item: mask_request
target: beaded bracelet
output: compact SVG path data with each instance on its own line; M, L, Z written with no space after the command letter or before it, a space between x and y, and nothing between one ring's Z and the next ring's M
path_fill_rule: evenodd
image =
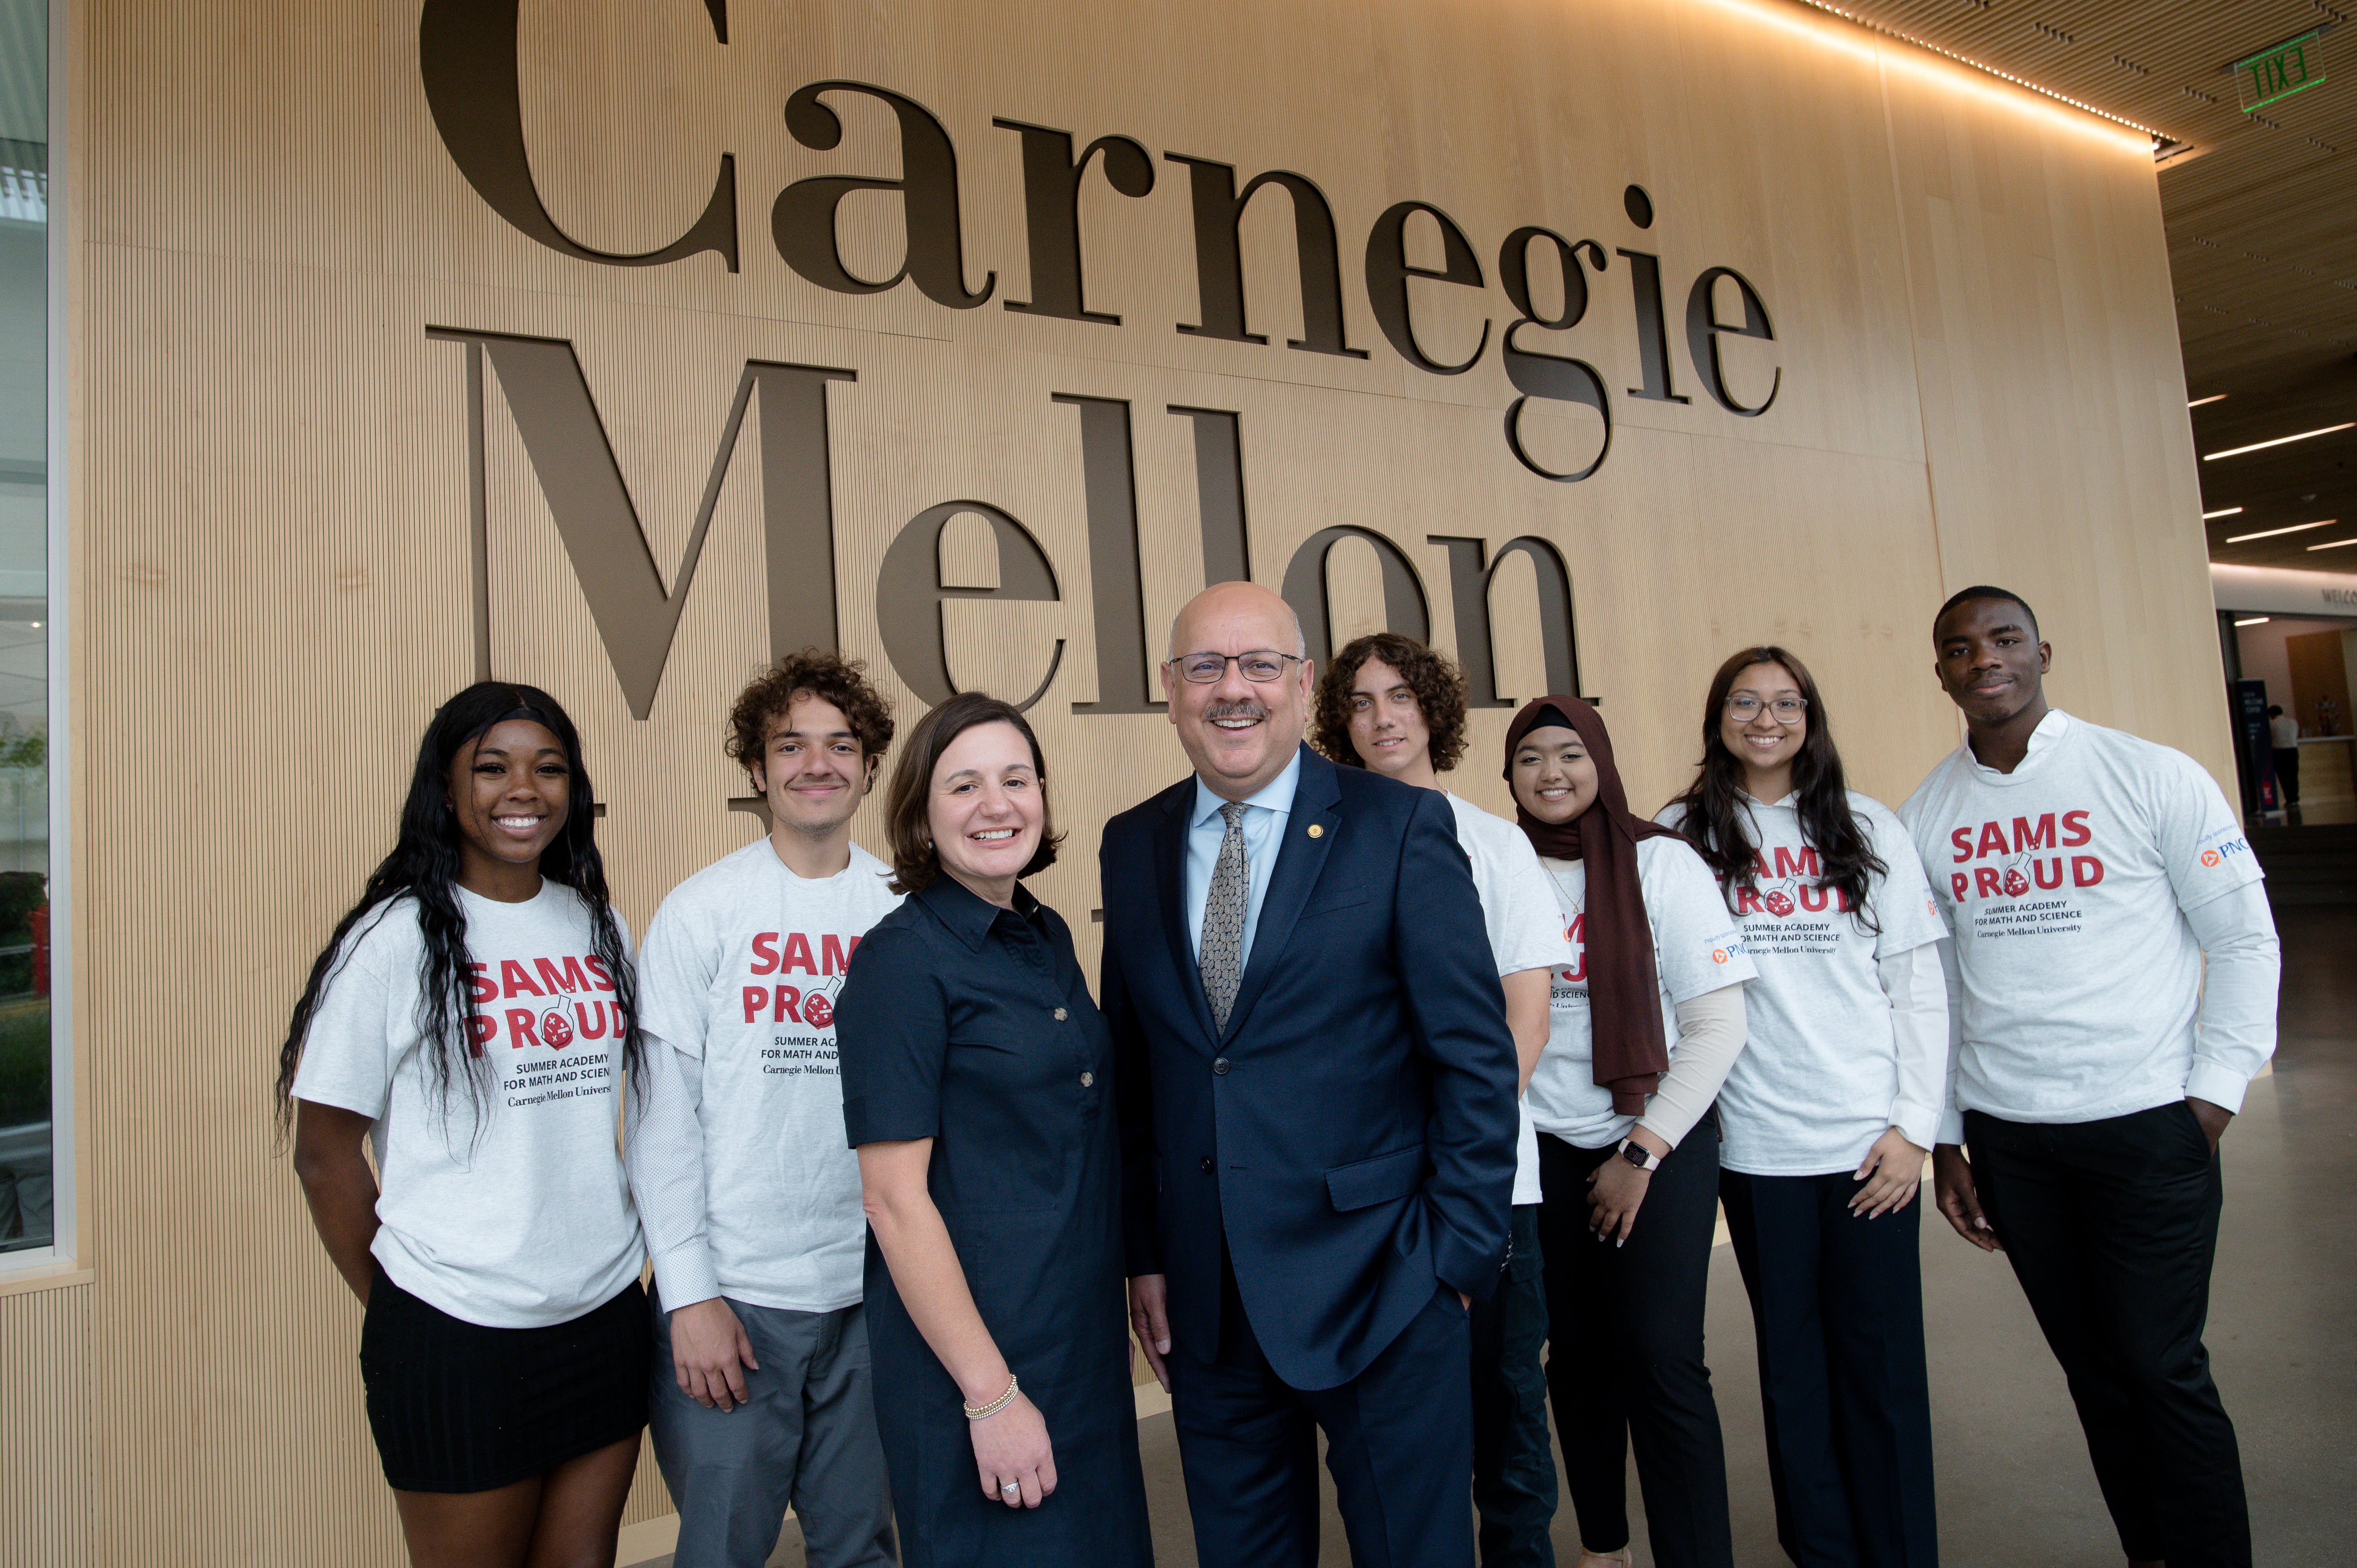
M979 1407L961 1403L963 1412L969 1421L979 1421L996 1414L1011 1402L1017 1392L1018 1380L1011 1373L1009 1382L1005 1391L986 1404Z

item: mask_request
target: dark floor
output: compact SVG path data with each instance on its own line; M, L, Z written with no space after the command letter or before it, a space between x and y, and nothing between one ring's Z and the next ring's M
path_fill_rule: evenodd
M2225 1142L2227 1199L2208 1339L2220 1385L2238 1427L2260 1568L2357 1563L2357 906L2280 908L2285 969L2276 1071L2255 1084ZM1928 1214L1922 1250L1940 1487L1942 1549L1950 1565L2114 1568L2123 1561L2099 1498L2064 1386L2002 1259L1978 1253ZM1787 1561L1773 1538L1748 1308L1728 1248L1714 1257L1708 1338L1727 1445L1738 1564L1778 1568ZM1169 1415L1140 1423L1160 1568L1196 1563ZM1577 1563L1577 1541L1567 1503L1558 1515L1554 1540L1564 1568ZM1350 1562L1329 1495L1325 1563ZM791 1521L773 1564L802 1565L799 1532ZM1639 1563L1649 1563L1640 1502L1631 1485Z

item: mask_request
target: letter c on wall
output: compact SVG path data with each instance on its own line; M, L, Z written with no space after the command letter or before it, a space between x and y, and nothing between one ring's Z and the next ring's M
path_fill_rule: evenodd
M576 259L610 265L651 267L709 251L719 252L731 274L739 270L733 156L724 153L713 192L702 214L680 238L659 250L630 254L601 252L580 244L559 228L540 199L524 144L518 73L519 0L426 0L419 24L419 56L422 81L438 134L455 163L484 200L512 226L544 246ZM726 0L704 0L719 43L727 43Z
M1038 542L1013 517L988 503L963 499L942 503L921 511L904 527L888 549L878 573L876 604L881 640L895 670L927 706L936 706L959 693L947 669L942 602L953 598L1055 601L1060 597L1050 561ZM990 524L996 546L999 584L994 588L943 586L940 580L940 539L951 519L965 514L978 515ZM1017 708L1026 712L1043 696L1060 670L1064 640L1058 638L1046 675Z

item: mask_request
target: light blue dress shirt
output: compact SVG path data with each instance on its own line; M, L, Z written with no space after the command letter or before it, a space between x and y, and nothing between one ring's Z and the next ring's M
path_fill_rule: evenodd
M1239 959L1240 969L1248 965L1257 923L1297 789L1300 767L1299 748L1276 778L1247 800L1241 826L1246 858L1248 901ZM1188 834L1184 887L1190 948L1199 959L1204 912L1226 825L1220 810L1226 802L1198 779Z

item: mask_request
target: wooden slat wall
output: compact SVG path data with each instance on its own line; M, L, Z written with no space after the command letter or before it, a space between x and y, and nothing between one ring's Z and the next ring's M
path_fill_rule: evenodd
M85 1283L0 1296L0 1562L11 1568L81 1568L95 1560L98 1470L92 1464L89 1338L91 1288Z
M463 349L425 339L429 323L572 339L665 575L678 558L729 399L747 359L856 367L832 404L842 636L916 710L883 657L871 590L887 542L922 508L973 496L1022 519L1057 564L1060 602L951 607L948 655L964 682L1028 690L1060 636L1063 672L1037 710L1068 854L1038 885L1092 948L1097 825L1184 768L1162 718L1074 715L1096 693L1077 417L1056 392L1130 400L1149 637L1201 582L1191 433L1169 403L1238 412L1257 575L1273 584L1301 539L1344 521L1394 538L1423 575L1437 641L1455 644L1441 533L1549 538L1573 564L1584 685L1604 698L1635 800L1660 801L1692 765L1703 681L1730 647L1784 640L1817 668L1859 786L1895 801L1956 738L1928 670L1927 618L1947 588L1991 575L2031 596L2058 647L2057 690L2070 705L2229 766L2153 172L2136 147L1812 15L1735 0L1211 0L1109 19L1078 0L1009 8L920 0L885 9L737 0L724 48L694 4L525 5L525 118L548 208L585 242L624 251L663 240L700 206L720 150L737 154L744 267L596 268L536 247L487 210L435 138L417 82L414 0L81 0L89 198L80 228L75 631L83 860L77 948L91 1179L82 1196L94 1285L0 1301L10 1360L5 1452L38 1446L57 1497L86 1498L100 1563L399 1562L398 1532L361 1419L354 1306L320 1256L268 1124L270 1058L304 965L386 840L424 715L470 671ZM717 746L725 702L766 650L758 441L739 448L651 717L629 716L492 377L488 449L496 667L554 689L587 733L619 901L638 929L671 884L751 833ZM1675 376L1694 404L1639 403L1627 264L1616 256L1569 344L1616 389L1613 456L1582 486L1544 484L1504 450L1498 355L1449 381L1409 371L1377 332L1357 274L1366 226L1409 196L1448 209L1483 256L1524 221L1664 256ZM1029 319L998 305L1028 295L1015 140L995 114L1313 177L1335 206L1353 361L1298 353L1289 215L1271 198L1244 224L1254 348L1175 334L1197 315L1183 168L1163 162L1150 199L1083 198L1090 304L1125 316L1120 328ZM768 202L791 178L896 166L880 109L846 102L841 150L799 148L777 118L792 86L829 77L889 85L939 113L959 150L969 278L999 274L990 306L954 314L915 295L827 295L790 274L768 242ZM1713 263L1739 266L1769 300L1778 343L1729 345L1739 375L1785 378L1768 416L1738 421L1701 396L1677 324L1685 283ZM1437 346L1512 319L1493 281L1486 293L1418 285L1419 328ZM1538 681L1526 575L1497 594L1500 666L1519 693ZM1504 714L1482 713L1456 787L1495 808ZM1371 559L1337 555L1337 636L1381 614ZM845 249L890 272L898 218L855 201ZM1641 233L1620 212L1630 180L1650 188L1662 217ZM89 1460L39 1439L89 1408ZM662 1506L643 1473L633 1518Z

